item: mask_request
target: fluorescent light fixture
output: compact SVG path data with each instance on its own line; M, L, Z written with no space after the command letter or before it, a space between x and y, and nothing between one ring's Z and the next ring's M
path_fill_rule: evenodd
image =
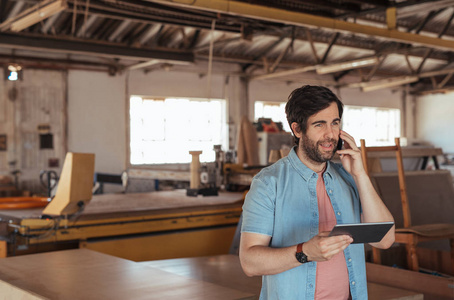
M51 2L47 1L39 3L32 8L30 13L17 19L17 20L11 23L10 30L15 32L19 32L57 13L58 13L67 8L67 4L65 0L59 0Z
M336 72L342 71L370 66L377 64L379 61L378 57L370 57L368 58L358 59L356 60L348 61L326 65L317 65L316 68L316 72L321 75Z
M402 85L410 83L417 82L420 78L416 76L404 76L402 77L397 77L380 80L373 81L360 83L358 85L361 89L363 92L367 92L376 90L386 88Z

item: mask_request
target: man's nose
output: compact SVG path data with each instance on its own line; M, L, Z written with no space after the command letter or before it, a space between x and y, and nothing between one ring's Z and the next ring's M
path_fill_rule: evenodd
M336 130L332 127L328 126L325 132L324 136L327 138L334 138L336 135Z

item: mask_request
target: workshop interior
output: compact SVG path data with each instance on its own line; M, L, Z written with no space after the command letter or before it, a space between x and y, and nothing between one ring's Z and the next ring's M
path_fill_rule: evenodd
M376 190L394 217L397 241L388 249L382 251L365 244L369 299L454 299L454 117L454 1L450 0L155 0L0 0L0 296L13 299L259 299L262 278L245 276L238 258L243 203L255 174L288 155L295 143L284 109L290 92L304 85L318 85L330 88L345 104L341 128L353 136L361 151L363 163ZM339 155L332 159L339 164Z

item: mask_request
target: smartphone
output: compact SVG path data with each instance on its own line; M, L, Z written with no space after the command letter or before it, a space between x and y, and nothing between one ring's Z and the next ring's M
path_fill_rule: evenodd
M337 150L342 150L343 144L343 140L340 138L339 138L337 146Z

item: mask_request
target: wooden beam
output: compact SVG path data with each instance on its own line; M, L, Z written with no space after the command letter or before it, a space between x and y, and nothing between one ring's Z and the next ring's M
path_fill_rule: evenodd
M355 23L298 12L291 11L260 5L237 1L223 0L199 0L188 3L187 0L158 0L155 2L176 6L217 12L234 15L241 15L249 18L273 22L290 25L301 26L318 27L332 30L338 32L344 31L353 33L379 37L401 42L421 45L433 48L444 49L451 51L454 49L454 40L444 39L404 32L394 29L383 28Z
M397 26L396 23L397 20L396 13L397 12L396 7L390 7L386 9L386 16L387 28L391 30L395 30Z
M27 9L15 17L7 20L0 25L0 30L4 31L8 29L17 32L27 28L49 17L66 9L67 5L66 1L62 0L52 1L54 0L45 0Z

